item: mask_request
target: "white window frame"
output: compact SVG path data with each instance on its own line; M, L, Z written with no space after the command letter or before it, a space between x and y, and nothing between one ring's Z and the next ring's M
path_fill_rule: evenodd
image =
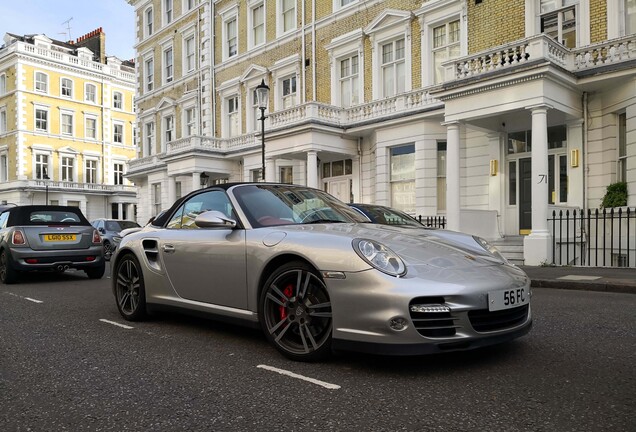
M84 88L84 98L85 102L96 104L97 98L97 87L95 84L89 83L85 83ZM91 88L94 90L91 92L89 92L89 88ZM92 94L92 99L88 96Z
M591 35L590 30L590 0L555 0L558 2L564 1L569 3L559 3L557 9L568 8L572 1L575 9L577 47L585 46L590 44ZM525 0L525 19L526 37L541 34L541 15L540 0ZM618 28L610 29L608 26L608 36L613 32L618 31ZM610 13L610 4L616 2L608 1L608 20ZM618 22L616 22L614 27L618 26ZM617 14L613 13L614 17Z
M112 142L115 144L119 144L123 145L125 140L125 126L124 122L118 121L113 121L113 133ZM118 128L122 128L121 129L118 134ZM117 139L119 135L119 142Z
M224 61L238 56L239 40L239 19L238 6L235 5L227 9L226 9L219 13L222 19L222 57ZM232 54L230 51L230 36L228 32L228 25L232 22L234 22L235 32L235 40L236 52Z
M119 91L113 91L113 108L117 110L123 110L124 108L124 96L123 92Z
M170 24L175 21L174 10L174 0L161 0L162 10L162 23L164 27Z
M416 154L417 154L414 143L405 143L400 145L392 146L387 148L387 157L390 167L394 166L392 158L393 157L392 152L395 149L410 147L413 147L413 151L405 154L412 154L413 164L412 177L406 178L394 178L394 173L390 169L389 174L389 189L390 205L395 208L406 212L412 215L415 211L415 203L416 193L415 189L416 177ZM399 184L401 185L408 184L413 184L413 194L412 198L413 202L413 208L405 208L395 201L394 190L394 186Z
M60 118L59 129L60 135L69 136L74 136L75 121L74 120L75 114L73 111L65 110L60 110ZM65 125L64 120L65 116L69 116L71 120L70 126L71 128L71 132L69 133L64 131Z
M1 75L0 73L0 96L4 95L7 91L7 84L6 86L7 81L6 77L6 73L2 73Z
M38 176L38 166L41 166L46 169L48 175L51 180L55 179L51 170L52 154L52 149L35 148L33 149L32 170L32 178L35 180L43 180L44 172L41 168L41 174L42 175ZM41 158L45 157L46 161L42 163Z
M355 3L358 3L359 0L333 0L333 11L337 11L350 6Z
M162 199L161 182L151 183L151 198L152 206L151 211L154 216L158 215L162 210Z
M331 104L338 106L342 106L342 99L339 85L340 79L340 63L342 59L348 58L357 55L359 67L358 74L358 86L359 104L364 102L364 82L365 78L364 73L364 34L360 28L351 32L333 39L329 44L325 47L329 53L331 69Z
M189 104L191 105L184 106L182 110L182 122L181 120L182 128L182 137L194 136L197 135L197 112L195 104ZM190 117L190 113L193 115Z
M8 132L8 126L7 121L8 123L7 115L7 111L6 106L2 106L1 108L0 106L0 134L4 134Z
M183 34L182 41L182 65L183 77L193 72L197 69L197 50L196 37L194 29ZM192 52L188 52L188 42L191 41Z
M71 182L77 182L77 155L73 153L60 152L59 159L59 177L60 181ZM70 161L72 165L67 165L65 161Z
M84 117L84 135L85 139L93 140L97 140L98 118L98 116L94 114L85 114ZM95 126L93 136L90 135L89 132L88 122L89 120L93 121Z
M224 138L230 138L241 135L242 126L241 123L241 98L239 93L236 93L224 98L223 106L224 118L223 131L224 129ZM233 102L234 111L230 111L230 107L232 100ZM233 130L233 125L237 129Z
M143 16L144 34L145 38L150 36L155 33L154 23L155 19L154 18L154 10L152 5L144 9Z
M144 122L144 134L142 146L142 155L145 157L154 154L155 150L155 146L156 140L155 142L156 132L156 124L154 120ZM149 130L153 133L149 135Z
M182 3L182 14L186 14L190 11L195 9L198 3L198 0L183 0Z
M33 113L34 117L34 130L37 132L49 133L50 129L50 123L51 119L50 114L50 110L48 106L36 105L34 105L34 109ZM37 126L38 121L37 114L38 111L41 111L46 112L46 127L45 129L39 128Z
M175 116L173 111L162 116L162 141L161 139L162 152L166 151L168 143L173 141L176 139L175 132ZM167 127L170 126L170 128Z
M294 55L278 61L274 66L270 68L273 76L274 88L270 90L274 92L274 111L278 111L284 109L283 86L283 81L294 75L296 76L296 92L295 96L292 100L292 106L297 106L302 103L301 100L301 95L303 92L302 84L299 79L301 75L301 61L298 54L294 54Z
M9 178L9 161L8 163L9 157L8 152L5 145L5 147L0 152L0 182L7 182Z
M247 18L248 24L247 26L248 30L248 50L262 45L266 43L267 21L266 23L267 11L266 4L264 0L259 0L261 1L256 1L249 5ZM262 42L258 43L256 42L255 33L254 11L262 7L263 12L262 15L263 15L262 19L263 21L261 25L262 29Z
M374 20L365 30L365 34L369 35L372 45L372 79L373 99L376 100L385 98L384 91L382 68L382 47L386 44L397 40L404 39L404 68L405 72L404 83L404 92L408 92L412 90L412 65L411 24L411 14L407 11L400 11L390 10L383 13ZM387 21L391 23L385 25Z
M84 164L83 177L84 183L94 184L99 183L99 157L92 157L84 156ZM88 181L89 171L94 171L93 181ZM89 168L89 163L94 163L94 168Z
M49 76L47 73L40 71L35 71L34 76L34 90L41 93L48 94L49 90ZM44 81L38 79L39 75L40 76L44 77ZM44 85L44 89L41 88L42 83Z
M74 88L74 83L72 79L67 77L61 77L60 80L60 97L71 99L73 98ZM68 95L64 94L65 90L69 93Z
M126 174L126 162L121 160L117 160L113 162L112 169L113 173L112 180L112 185L124 185L125 181L124 175ZM121 166L121 169L118 169L118 166Z
M170 44L162 47L162 79L164 85L169 83L173 81L174 79L175 66L174 61L174 49L172 44ZM168 71L167 58L166 56L169 51L170 53L171 63L169 67L169 74Z
M148 55L150 56L144 57L143 68L144 88L144 92L151 92L154 88L155 68L154 59L154 55ZM149 69L149 62L151 67Z
M627 2L632 2L636 7L636 0L620 0L616 1L607 1L607 25L608 39L623 37L636 32L636 22L634 25L635 28L631 28L628 32L627 27L628 27L627 18ZM636 20L636 14L634 18Z
M297 20L298 20L297 1L295 0L278 0L276 5L277 9L276 13L277 33L278 37L292 32L296 30L298 25ZM294 18L292 27L285 29L285 14L292 13ZM283 9L285 1L290 1L293 5L293 13L292 8L283 11Z

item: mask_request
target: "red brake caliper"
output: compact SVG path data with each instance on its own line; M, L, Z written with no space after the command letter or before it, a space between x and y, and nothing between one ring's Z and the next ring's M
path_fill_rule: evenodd
M293 293L293 288L292 284L288 284L283 290L284 295L288 298L286 300L285 298L281 299L284 303L288 299L292 297ZM287 312L285 307L283 306L279 306L280 317L282 321L284 319L287 317Z

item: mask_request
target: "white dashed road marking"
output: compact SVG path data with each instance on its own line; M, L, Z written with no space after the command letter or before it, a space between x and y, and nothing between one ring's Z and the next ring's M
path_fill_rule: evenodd
M257 368L259 368L278 373L283 375L302 380L318 385L331 390L336 390L342 388L338 385L329 383L315 379L307 377L282 369L276 368L271 366L263 365L258 365Z
M104 319L100 319L99 321L113 325L126 329L133 329L134 327L122 324L112 321Z
M40 304L44 302L43 301L27 297L25 297L9 292L5 292L5 293L18 298L36 303Z

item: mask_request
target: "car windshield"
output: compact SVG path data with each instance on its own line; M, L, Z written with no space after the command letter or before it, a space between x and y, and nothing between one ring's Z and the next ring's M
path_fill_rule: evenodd
M139 226L136 222L130 221L125 221L121 220L123 221L106 221L105 223L105 227L107 231L119 231L130 228L139 227Z
M369 216L370 219L375 223L389 225L410 226L422 228L422 224L407 214L397 210L386 207L378 206L361 206L361 211Z
M323 223L339 223L366 222L364 218L345 204L328 194L319 190L297 186L287 185L267 185L246 185L235 187L233 193L252 226L257 227L280 225Z

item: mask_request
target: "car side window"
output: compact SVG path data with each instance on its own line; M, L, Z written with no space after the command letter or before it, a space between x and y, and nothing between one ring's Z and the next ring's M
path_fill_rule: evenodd
M0 229L2 229L6 228L9 213L8 211L1 214L0 215Z
M225 192L221 190L212 190L193 196L180 207L168 224L168 228L199 229L194 222L197 216L203 212L212 210L221 212L227 217L232 217L233 213L233 208Z

